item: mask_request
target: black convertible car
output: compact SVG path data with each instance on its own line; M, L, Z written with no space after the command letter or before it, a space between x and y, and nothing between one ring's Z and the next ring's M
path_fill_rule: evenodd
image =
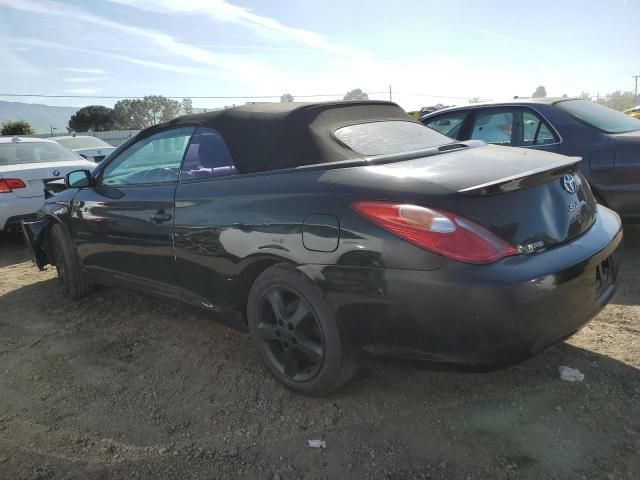
M286 386L307 394L324 394L342 385L353 375L361 355L400 357L443 365L488 369L520 361L575 333L607 303L616 289L617 251L622 235L620 219L613 211L598 205L577 166L579 159L538 151L484 145L481 141L456 142L414 121L396 104L384 102L342 102L314 104L258 104L183 117L147 129L119 148L93 171L74 171L67 176L68 189L48 199L37 221L24 223L24 233L38 267L55 264L65 296L75 298L91 293L93 283L126 286L208 309L226 323L250 331L258 351L270 371Z

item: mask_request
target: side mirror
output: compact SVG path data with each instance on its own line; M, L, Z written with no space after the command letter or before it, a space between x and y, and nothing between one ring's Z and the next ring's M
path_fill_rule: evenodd
M68 188L81 188L90 186L91 182L91 172L88 170L76 170L70 172L65 175L65 186Z

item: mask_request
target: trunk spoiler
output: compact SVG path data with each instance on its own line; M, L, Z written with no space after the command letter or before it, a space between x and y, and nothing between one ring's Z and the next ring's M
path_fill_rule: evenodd
M568 157L551 165L546 165L542 167L492 181L487 183L466 188L459 191L462 194L472 196L486 196L520 189L530 187L556 179L569 172L582 160L582 157Z

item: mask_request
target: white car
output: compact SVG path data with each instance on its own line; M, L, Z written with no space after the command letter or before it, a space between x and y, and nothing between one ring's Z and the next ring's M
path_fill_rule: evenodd
M71 171L81 169L93 169L97 164L84 159L70 150L53 141L41 139L24 137L0 137L0 231L7 230L19 230L21 220L33 218L44 202L45 194L45 182L64 178L65 174Z
M51 137L50 140L54 140L77 153L84 158L91 160L97 163L101 161L116 148L99 138L92 136L72 135L74 136L69 136Z

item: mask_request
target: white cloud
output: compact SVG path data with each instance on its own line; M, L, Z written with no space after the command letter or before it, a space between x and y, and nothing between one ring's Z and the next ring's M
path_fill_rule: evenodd
M15 45L8 48L6 44L0 42L0 65L3 73L12 74L26 74L33 75L40 74L41 70L35 65L29 62L21 56L16 54L17 49ZM19 48L25 48L23 45Z
M102 77L70 77L72 78L67 78L63 81L73 83L84 83L99 82L104 80L104 78Z
M63 68L59 68L58 70L75 73L89 74L98 75L107 75L105 74L109 73L102 69L96 68L82 68L70 67L67 67Z
M219 70L218 76L236 81L258 82L260 80L275 82L286 80L286 74L256 59L241 55L225 54L214 54L204 49L196 47L177 41L170 35L152 30L123 24L92 14L78 7L71 9L66 5L52 1L36 3L30 0L0 0L0 6L6 6L21 11L71 19L75 21L107 28L131 35L154 43L166 51L172 53L182 60L189 60ZM183 73L204 74L216 74L214 71L207 72L201 68L185 67L138 59L123 55L101 53L102 55L140 65ZM88 50L70 46L68 50L98 52L94 50ZM49 42L42 42L46 47Z
M337 44L328 40L319 33L288 26L273 18L258 15L246 8L235 5L223 0L109 0L115 3L126 5L142 10L154 12L202 15L206 16L215 21L239 25L248 29L255 33L272 38L297 42L308 47L336 54L343 54L351 56L360 56L369 54L349 47Z
M462 28L487 36L504 40L510 43L517 43L528 47L543 53L557 53L552 51L548 49L542 48L539 43L529 42L520 38L510 36L494 31L490 30L482 29L472 26L464 24L457 24Z
M26 44L40 48L45 48L75 52L110 58L130 63L167 71L171 71L190 75L213 76L213 72L206 69L194 67L187 67L171 64L144 60L124 55L107 53L87 48L77 47L62 44L50 41L20 37L0 37L0 41L9 44L15 43L18 44Z

